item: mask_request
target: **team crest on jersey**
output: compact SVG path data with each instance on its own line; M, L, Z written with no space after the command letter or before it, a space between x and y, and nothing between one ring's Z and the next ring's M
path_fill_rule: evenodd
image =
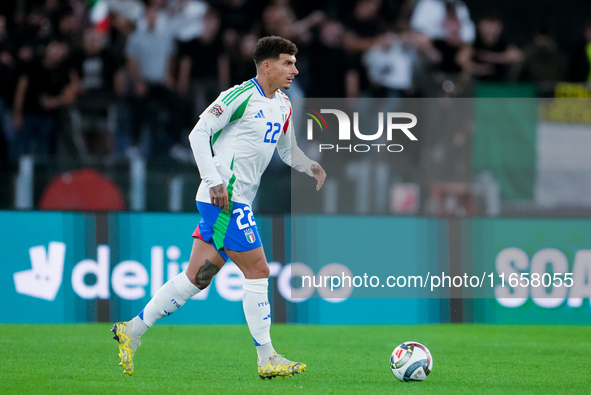
M249 243L254 243L256 240L256 238L252 229L249 228L244 231L244 232L246 239Z
M285 111L285 106L280 106L280 109L283 114Z
M221 106L218 104L214 104L210 109L208 112L208 113L213 115L217 118L218 118L223 114L223 110Z

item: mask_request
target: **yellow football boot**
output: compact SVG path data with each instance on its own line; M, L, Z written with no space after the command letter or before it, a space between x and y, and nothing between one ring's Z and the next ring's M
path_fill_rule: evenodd
M129 322L119 322L115 324L111 330L114 334L113 338L118 342L119 348L119 352L118 356L122 361L118 364L124 367L123 373L130 375L133 375L134 371L133 358L135 352L141 343L138 337L131 332L132 322L128 321Z
M257 360L258 364L258 372L261 379L279 377L293 376L294 374L298 374L302 372L306 369L306 365L303 363L290 361L279 354L273 353L263 362Z

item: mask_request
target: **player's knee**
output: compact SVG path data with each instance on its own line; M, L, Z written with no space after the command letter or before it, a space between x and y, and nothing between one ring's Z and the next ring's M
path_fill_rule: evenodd
M258 265L254 268L252 272L251 277L257 279L268 278L270 274L270 270L268 264L267 266L266 261L264 264Z

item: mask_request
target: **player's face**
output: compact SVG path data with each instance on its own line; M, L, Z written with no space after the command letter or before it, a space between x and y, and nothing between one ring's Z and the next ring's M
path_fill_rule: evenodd
M281 54L278 60L271 63L270 73L273 81L278 88L289 89L292 81L299 72L298 71L295 65L296 60L295 55Z

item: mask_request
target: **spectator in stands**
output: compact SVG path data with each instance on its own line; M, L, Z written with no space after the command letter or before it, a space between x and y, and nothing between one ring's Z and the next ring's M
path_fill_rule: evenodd
M129 96L133 94L133 89L127 68L125 66L121 75L122 80L114 86L114 91L117 103L115 132L114 141L114 152L117 157L121 157L126 155L130 149L132 132L132 113L130 104L134 100ZM128 17L126 13L111 14L109 28L106 34L106 41L110 43L109 48L112 55L116 63L126 65L126 59L125 50L128 38L132 35L135 30L135 23Z
M272 36L272 35L284 37L289 39L293 39L292 33L293 29L292 27L295 21L295 17L293 13L291 13L289 8L284 6L272 4L266 7L263 11L261 19L262 19L262 29L261 36Z
M223 33L224 48L229 53L240 46L240 41L248 34L252 32L254 24L261 12L256 2L244 0L221 0L216 7L220 13L221 17L221 29Z
M0 168L5 168L8 164L9 153L8 148L14 140L14 134L12 130L10 115L10 109L12 105L12 99L14 95L14 83L16 71L16 62L9 49L8 40L8 35L5 16L0 15L0 155L2 162Z
M352 85L357 82L357 75L351 63L348 53L344 50L343 45L344 28L342 24L336 20L326 20L321 24L319 37L310 44L308 72L310 80L307 92L308 97L335 98L351 97L357 92L357 87Z
M311 41L313 36L310 30L324 20L325 16L322 11L315 11L302 19L298 20L288 0L272 0L270 4L262 11L262 25L258 35L263 36L279 36L287 38L296 43L300 49L297 55L298 63L298 67L306 70L308 61L307 52L307 46ZM307 72L293 81L291 87L286 93L291 99L304 97L303 87L308 81Z
M53 33L58 32L59 21L60 17L64 11L65 5L63 0L44 0L41 6L42 12L44 16L48 21L51 29Z
M459 35L462 41L468 43L474 42L475 34L475 29L474 24L470 18L469 10L464 2L457 0L419 0L412 15L411 24L412 29L421 33L434 40L442 40L447 34L444 28L444 21L451 10L453 10L460 24Z
M532 82L536 83L539 95L544 96L553 95L555 84L566 76L566 66L563 55L554 39L552 29L549 25L544 25L537 29L530 44L524 49L524 58L519 70L518 77L520 81Z
M381 19L380 11L382 4L382 0L358 0L355 4L352 17L346 23L346 32L344 38L344 48L350 53L354 67L357 73L357 81L352 81L352 86L357 86L357 92L352 95L357 97L361 91L368 95L369 82L366 71L362 61L362 55L375 45L379 45L390 40L390 35L386 33L386 23Z
M176 94L172 91L174 87L173 70L174 48L173 31L163 28L158 28L157 24L160 12L158 6L148 6L145 14L146 24L144 28L140 27L128 38L126 48L127 70L131 79L133 95L130 102L132 111L132 127L131 146L128 152L129 156L149 155L149 150L140 148L143 127L149 128L150 136L148 149L155 148L158 155L166 154L161 150L171 148L179 139L180 128L178 124L178 102Z
M382 0L357 0L354 7L353 15L345 21L347 30L344 39L344 44L347 50L353 53L362 53L366 51L379 41L383 36L386 31L386 22L380 17L380 9L382 5Z
M174 36L176 33L175 27L171 22L171 16L167 7L167 0L147 0L147 8L151 8L154 15L155 21L150 21L148 15L148 10L146 9L144 13L136 22L137 30L142 31L148 30L161 32L165 32Z
M124 14L112 14L110 18L109 28L106 41L109 43L110 50L114 57L119 61L125 61L125 49L128 37L136 30L135 22Z
M43 56L45 48L51 39L53 34L52 26L41 7L34 7L29 14L26 15L24 23L18 23L17 27L11 36L11 43L18 62L26 64L31 61L36 57Z
M83 36L82 47L74 51L72 55L72 61L80 78L78 101L84 101L90 99L103 102L109 101L112 97L112 93L116 90L120 91L123 79L122 74L122 63L116 59L106 44L107 37L93 27L88 27L84 32Z
M263 27L262 36L276 35L287 38L297 43L309 43L312 39L311 29L316 26L324 20L325 16L323 12L318 10L311 13L304 18L298 20L288 0L274 0L271 4L265 8L262 15Z
M432 64L432 72L437 90L433 93L428 93L428 96L435 95L456 96L465 94L465 90L470 80L469 74L471 67L470 58L461 54L468 54L469 44L462 39L461 32L461 24L453 7L448 7L446 17L443 22L443 27L445 34L444 39L437 39L432 42L431 46L426 46L425 51Z
M9 147L8 142L3 131L3 125L0 125L0 171L4 171L4 170L8 169L10 161L9 160Z
M82 40L82 36L79 23L80 23L76 16L73 9L69 7L63 7L61 13L57 17L57 23L58 23L55 35L62 41L66 42L69 47L73 49L81 47Z
M472 47L466 47L465 53L460 55L471 59L471 73L477 78L481 80L498 82L505 81L509 78L509 66L520 62L522 58L522 53L516 46L509 43L503 36L503 23L500 16L496 13L491 12L478 22L478 33Z
M16 144L17 155L30 154L36 154L47 155L55 152L56 138L56 127L63 118L63 111L75 101L78 88L78 77L75 70L68 68L67 58L69 49L65 43L54 38L48 45L44 55L40 60L31 62L19 78L16 89L13 110L13 127L17 133Z
M73 64L80 78L79 92L75 107L75 114L79 115L82 128L87 128L95 132L106 132L107 130L100 130L110 117L114 117L114 103L115 97L114 92L122 93L124 89L123 63L117 60L106 46L106 36L91 26L84 31L82 47L74 52L72 59ZM90 145L90 148L103 147L100 151L109 153L107 136L103 135L99 144Z
M438 53L438 56L433 56L436 71L448 74L458 74L466 70L465 62L460 56L461 52L469 48L469 44L464 41L461 36L461 27L460 22L452 9L443 23L445 34L444 38L433 40L433 46Z
M159 11L165 11L167 8L168 4L168 0L147 0L148 7L153 7L157 9Z
M591 18L586 23L583 30L583 35L584 41L580 44L577 47L571 55L571 63L569 80L573 82L591 82Z
M327 15L330 11L330 14L333 18L338 20L336 17L336 10L339 5L342 9L342 1L338 2L333 0L271 0L275 4L288 4L293 10L297 18L303 18L311 14L316 11L320 10Z
M229 51L228 54L230 58L230 84L231 86L239 84L251 78L256 71L254 62L252 56L258 37L253 34L247 34L239 40L235 50Z
M253 24L256 19L255 15L260 15L260 11L254 3L244 0L221 0L218 7L222 20L222 30L231 30L237 33L242 34L247 33L252 30Z
M129 21L136 22L141 18L142 18L145 12L145 3L140 0L105 0L108 6L109 11L116 16L122 16L129 20Z
M167 9L170 16L170 21L173 25L175 32L175 36L180 43L185 43L197 38L203 34L205 27L205 16L210 8L205 1L195 0L169 0ZM217 30L219 33L219 26Z
M402 97L410 95L413 85L414 75L420 51L425 49L426 44L430 47L430 43L427 37L411 30L408 20L401 18L396 21L393 33L388 40L384 40L364 54L364 60L372 86L372 97Z
M218 94L229 87L229 58L224 52L220 29L220 17L217 11L211 9L206 13L203 23L203 29L199 37L187 42L181 42L178 49L179 67L177 90L182 98L191 101L191 118L188 122L194 124L199 116L210 103L214 101Z
M0 14L0 139L2 139L6 153L5 159L8 160L8 147L13 145L15 135L11 124L12 124L10 113L14 96L14 91L16 86L17 72L17 64L16 60L11 52L11 48L8 41L8 34L6 26L6 18Z
M87 14L87 10L88 2L85 0L67 0L67 4L72 11L75 19L75 25L77 28L79 34L81 35L88 26L89 28L89 15Z

